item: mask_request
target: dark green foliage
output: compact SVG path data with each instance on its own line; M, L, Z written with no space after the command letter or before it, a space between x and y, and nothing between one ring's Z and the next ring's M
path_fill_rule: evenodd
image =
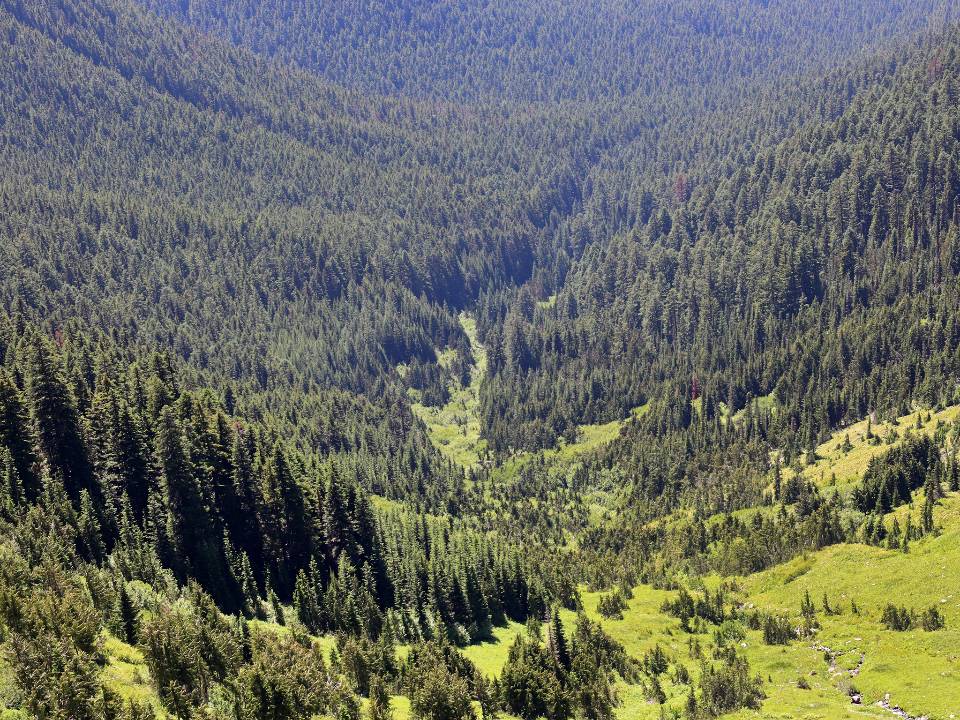
M570 654L567 647L568 642L559 613L557 609L553 609L550 614L547 626L547 634L546 641L547 647L552 655L556 665L561 672L565 672L569 671L571 662Z
M536 641L518 636L509 650L508 660L501 674L501 684L506 709L524 720L534 720L542 717L551 720L564 720L571 715L570 699L559 676L555 659L548 649Z
M715 624L721 624L727 616L725 608L725 597L721 588L712 593L705 587L702 597L691 595L685 588L680 588L677 598L673 600L664 600L661 610L666 613L681 620L681 628L688 632L691 631L691 620L697 619Z
M811 4L801 1L786 7L762 5L745 12L732 2L704 6L693 2L664 8L654 2L638 2L629 14L613 2L597 2L588 8L548 3L501 0L490 6L467 2L451 8L432 1L411 7L400 3L317 8L310 12L285 2L270 2L258 13L252 3L227 3L222 0L206 0L185 5L168 0L144 0L144 5L181 19L205 31L224 35L265 55L287 59L337 81L380 92L464 99L499 97L522 100L602 99L663 92L677 87L721 85L730 75L739 76L770 68L790 67L790 61L811 65L845 47L857 47L870 36L881 37L929 12L930 2L896 12L881 2ZM626 68L620 59L626 47L642 46L648 54ZM742 48L764 38L775 27L778 44L768 41L748 53ZM703 55L700 63L683 62L696 51Z
M125 584L121 584L118 596L118 612L120 621L121 635L122 639L131 644L135 644L138 639L138 614L126 589Z
M763 633L764 643L768 645L785 645L795 638L796 634L794 629L791 625L789 618L783 616L770 614L766 616L763 623Z
M919 627L927 631L936 631L945 627L945 622L942 614L936 606L932 606L919 615L912 609L888 603L883 610L881 617L881 623L889 630L904 632Z
M643 665L647 674L655 677L665 673L668 667L668 661L661 647L658 643L654 648L646 653L643 659Z
M447 644L427 643L415 647L407 658L404 674L411 702L411 710L414 717L420 720L465 720L473 717L471 687L472 680L476 675L476 671L469 662L453 648Z
M921 614L919 622L920 626L926 631L935 631L945 628L945 621L942 614L936 606L932 606Z
M758 677L751 677L748 661L741 656L734 654L719 666L705 665L702 669L700 684L700 699L694 717L714 717L743 708L757 709L765 696L762 690L762 680Z
M329 672L320 649L300 642L294 637L283 638L267 633L255 635L251 661L239 670L236 713L243 720L268 717L280 720L305 720L319 713L332 712L341 713L338 718L356 720L360 718L359 705L355 697L344 689L343 678Z
M364 694L376 719L389 717L389 691L405 690L418 717L445 720L505 709L524 718L614 717L616 675L663 703L671 657L657 645L639 664L584 616L568 634L556 608L580 609L579 584L608 588L645 582L676 590L675 577L745 574L840 541L860 540L905 551L934 525L935 504L960 478L946 435L913 437L924 416L900 430L905 442L874 461L849 501L787 470L817 461L817 446L836 428L876 411L884 418L957 401L958 351L958 36L955 26L930 23L933 0L895 6L882 0L617 4L552 2L311 4L146 0L0 2L0 168L0 634L25 711L45 718L115 717L116 699L99 685L99 633L105 628L142 648L165 706L187 719L212 696L235 718L358 718ZM686 710L694 718L757 705L763 693L736 652L742 619L729 586L715 593L679 591L664 607L691 634L713 629L720 667L708 667ZM480 389L481 462L466 473L436 450L410 405L446 403L477 360L457 316L473 315L489 361ZM497 684L488 684L453 646L485 638L507 619L530 622ZM569 464L511 454L577 442L580 425L624 418L644 404L616 441ZM922 486L926 497L918 523L881 520ZM890 606L887 625L943 626L935 607L923 615ZM793 634L784 618L754 616L768 643L786 643ZM339 637L330 667L305 632ZM601 615L620 617L627 599L616 589L600 601ZM281 638L259 631L253 617L289 625ZM807 634L818 625L809 595L801 607ZM404 665L394 662L395 641L414 645Z
M369 720L391 720L393 716L391 708L391 701L389 692L387 687L383 680L378 674L371 678L369 696L370 701L369 712Z
M500 681L503 703L506 710L527 720L538 718L567 718L576 713L588 718L603 719L612 718L619 700L609 682L613 672L629 684L640 680L640 666L633 658L629 657L622 646L607 635L599 624L591 621L582 613L578 615L575 629L569 642L555 612L548 628L546 645L538 637L517 636L510 650ZM556 638L562 638L563 652L558 650L562 645ZM661 655L664 671L666 661Z
M915 613L909 609L891 604L887 604L884 609L881 616L881 622L885 625L888 630L901 631L906 631L911 629L914 625L916 621Z
M810 597L808 589L801 600L800 607L800 612L803 620L802 631L804 635L809 636L820 627L817 611Z
M855 507L865 513L886 514L899 505L909 502L913 492L923 486L928 476L938 474L940 460L939 451L927 435L909 437L899 446L871 460L861 483L854 491L852 499Z
M112 368L77 381L78 393L91 399L86 418L93 427L107 417L129 417L135 432L133 463L153 469L141 489L138 470L129 476L115 442L119 435L108 429L90 439L94 457L86 487L78 488L77 503L59 507L82 558L101 564L110 552L127 578L157 583L167 567L181 584L194 578L223 610L263 618L268 607L276 620L284 620L282 602L292 602L301 622L316 633L332 630L378 637L390 611L395 612L393 632L408 640L434 633L437 623L463 642L485 636L494 622L525 619L531 600L543 600L530 592L525 562L518 552L496 538L483 537L452 517L423 517L405 505L388 514L374 512L368 493L354 480L382 460L358 449L351 453L305 454L279 441L273 427L230 415L210 391L183 391L176 371L162 356L130 357L104 339L95 341L76 330L59 334L66 351L59 352L34 339L33 331L5 325L7 343L27 353L21 365L17 352L8 352L12 368L38 389L31 375L62 364L72 376L81 364ZM28 499L11 453L6 451L4 486L8 509ZM63 473L47 476L48 495L67 490ZM76 435L85 456L88 440ZM402 469L387 465L398 477Z
M25 364L28 380L28 395L38 439L38 443L50 473L61 479L74 504L78 506L82 490L93 491L99 497L99 488L94 485L87 449L83 441L79 418L74 399L50 350L47 342L41 335L35 335L30 343Z
M611 592L602 596L598 604L598 612L604 617L610 619L622 619L624 610L628 608L623 592L618 588Z
M33 716L56 720L93 720L100 717L103 693L99 679L98 663L101 658L99 643L100 622L98 614L77 582L60 574L54 567L47 567L34 580L44 580L32 590L26 584L18 586L9 582L16 579L8 574L0 588L0 594L4 598L2 624L10 635L4 648L6 660L13 669L13 682L23 697L22 707Z
M350 682L354 691L361 695L372 697L372 683L375 678L381 682L395 680L398 675L395 646L388 634L384 634L377 642L362 638L339 636L337 646L337 668Z
M206 602L198 607L180 603L160 608L158 613L141 627L144 656L159 694L167 707L178 717L190 717L191 708L207 702L212 684L239 670L240 646L232 627Z
M5 460L3 469L5 489L11 502L17 503L26 500L32 501L36 499L40 491L37 462L32 435L32 427L22 394L6 372L0 372L0 445L4 450Z

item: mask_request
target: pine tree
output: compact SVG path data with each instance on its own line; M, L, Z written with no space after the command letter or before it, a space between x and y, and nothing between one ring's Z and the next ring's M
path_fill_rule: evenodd
M74 402L61 373L44 340L37 334L31 344L27 369L28 392L34 423L43 455L52 473L62 476L64 485L75 506L79 504L81 490L87 489L96 504L102 502L101 494L93 481L92 471L86 448L83 442L79 419Z
M0 512L8 517L12 517L17 507L25 500L25 496L19 474L9 451L4 447L0 445Z
M137 614L130 597L126 589L125 583L121 581L119 591L119 613L123 635L123 639L127 642L133 644L137 642Z
M226 577L223 535L210 508L191 460L186 437L171 405L160 410L155 442L155 461L161 475L163 498L166 511L166 534L172 546L174 569L183 583L187 577L194 577L221 602L232 608L235 601Z
M307 629L314 633L318 633L325 629L323 622L317 590L306 571L301 570L297 575L293 595L293 605L299 620Z
M385 682L380 676L375 674L371 677L369 685L369 720L392 720L393 714L391 707L390 695Z
M927 492L924 502L921 518L921 529L924 534L932 533L935 527L934 523L933 510L935 503L932 492Z
M272 556L278 572L273 576L279 592L285 597L290 597L298 570L307 567L312 551L310 524L303 492L293 475L282 446L278 442L274 447L267 473L265 495L271 526L276 533L275 537L267 539L273 542Z
M565 671L569 671L571 659L567 646L567 641L559 612L555 608L551 610L547 634L547 644L557 665Z
M691 687L688 694L684 709L685 713L685 718L688 720L699 720L699 709L695 692L695 690Z
M106 555L106 549L100 524L89 493L85 488L81 493L78 520L78 539L84 557L89 561L95 563L101 563Z
M240 550L239 557L239 568L236 574L243 600L243 612L246 618L260 617L260 597L257 583L249 557L246 552Z
M232 483L233 489L228 499L222 506L223 515L233 541L250 556L252 562L259 564L263 561L263 552L258 513L258 500L261 494L253 468L247 438L239 428L234 431L231 458L231 465L233 469Z
M285 614L279 598L273 588L271 588L268 595L270 604L273 611L274 621L278 624L282 626L286 625Z
M129 496L131 506L136 517L142 520L145 516L150 480L150 450L143 431L129 406L124 403L118 409L114 445L119 474L122 480L123 491Z
M817 617L816 609L810 597L809 590L807 590L801 602L801 612L804 622L804 630L808 635L814 630L820 627Z
M40 494L41 487L37 471L37 459L34 449L34 436L32 423L27 409L20 393L13 381L5 371L0 370L0 447L6 448L17 482L24 493L24 499L33 503ZM8 470L8 480L14 476Z

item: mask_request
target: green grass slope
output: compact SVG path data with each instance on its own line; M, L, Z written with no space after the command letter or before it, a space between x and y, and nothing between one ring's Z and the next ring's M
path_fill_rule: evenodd
M480 385L486 373L487 361L486 350L478 340L475 320L463 312L459 317L460 324L470 341L474 362L470 374L470 382L465 386L456 385L450 388L450 399L443 407L430 407L417 402L412 405L413 411L427 426L431 440L444 456L466 468L478 466L486 451L486 441L480 437L479 399ZM439 361L441 365L448 361L450 350L439 354Z
M816 462L804 466L801 471L804 476L824 487L834 485L842 491L850 489L861 478L871 459L887 451L909 432L932 435L944 424L953 422L960 418L960 404L936 412L930 411L921 411L900 417L893 421L873 421L867 418L833 434L830 439L816 448ZM783 477L788 478L795 472L792 468L785 468ZM919 415L921 428L916 423Z
M808 591L819 609L821 628L816 637L782 646L765 646L761 632L748 630L739 648L763 680L766 697L760 710L746 710L727 716L741 720L752 718L820 720L897 717L889 708L902 708L910 717L946 720L960 716L960 494L953 493L937 504L934 516L938 531L911 543L908 553L858 544L835 545L745 578L733 578L740 586L735 598L744 607L785 614L800 624L800 601ZM889 422L860 422L839 432L817 449L818 461L801 469L804 475L824 486L833 485L845 493L860 479L871 459L893 447L911 432L931 434L960 417L960 406L932 412L908 415ZM596 608L603 593L583 592L584 611L638 659L657 644L666 652L673 666L682 662L696 679L700 661L690 656L689 641L695 638L708 650L714 632L693 636L682 631L678 621L661 612L662 602L674 593L640 585L620 620L600 618ZM621 684L618 717L626 720L680 716L688 689L663 678L662 685L668 699L663 707L649 701L642 686ZM881 624L882 610L890 602L919 612L935 605L945 618L947 628L933 632L915 629L899 633ZM488 675L496 675L505 663L510 639L523 628L504 629L505 639L466 649ZM924 493L918 490L912 503L893 512L903 527L909 513L916 524ZM572 612L563 617L569 629L576 620ZM833 614L821 610L825 595ZM713 586L731 578L713 578L707 582ZM860 694L860 703L851 702L851 693Z
M944 500L936 515L942 533L913 542L908 553L860 545L839 545L746 579L744 584L750 600L760 606L796 612L805 591L818 601L826 594L837 615L822 616L818 643L842 654L837 658L834 679L843 679L843 668L855 667L863 657L862 668L850 681L863 695L864 703L873 704L885 698L913 715L948 719L960 712L960 497L955 495ZM887 630L879 620L883 609L890 602L920 611L935 605L946 619L946 628L933 633L918 629L902 632ZM851 609L852 600L860 610L856 615Z

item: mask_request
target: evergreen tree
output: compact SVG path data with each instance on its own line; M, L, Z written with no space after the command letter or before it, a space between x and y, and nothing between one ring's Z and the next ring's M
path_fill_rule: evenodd
M79 505L81 490L87 490L96 504L102 502L100 490L95 484L74 401L63 377L62 373L43 338L37 334L30 344L27 369L28 393L33 419L43 456L51 472L63 478L64 485L75 506Z
M13 467L7 470L8 484L14 476L24 495L24 499L34 502L40 493L40 485L37 473L37 459L34 451L33 428L29 415L19 390L5 371L0 370L0 446L6 449Z

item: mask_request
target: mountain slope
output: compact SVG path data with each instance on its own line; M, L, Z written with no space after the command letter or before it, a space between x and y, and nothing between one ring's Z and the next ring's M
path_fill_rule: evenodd
M957 427L960 30L950 21L955 2L643 2L328 5L112 0L0 0L0 652L0 706L5 716L59 720L139 720L152 717L387 720L393 707L423 720L571 718L858 715L846 692L856 669L862 702L883 700L942 716L950 706L956 607L934 608L956 558ZM899 650L941 673L930 678L893 655Z
M719 89L732 81L816 66L864 47L877 46L892 36L944 19L948 4L927 0L906 5L868 0L852 2L686 2L665 4L652 1L568 3L549 0L446 3L363 2L305 8L291 2L239 3L205 0L183 3L166 0L145 0L143 5L268 56L281 58L336 81L370 90L406 95L524 100L594 99L638 94L652 96L688 85Z

